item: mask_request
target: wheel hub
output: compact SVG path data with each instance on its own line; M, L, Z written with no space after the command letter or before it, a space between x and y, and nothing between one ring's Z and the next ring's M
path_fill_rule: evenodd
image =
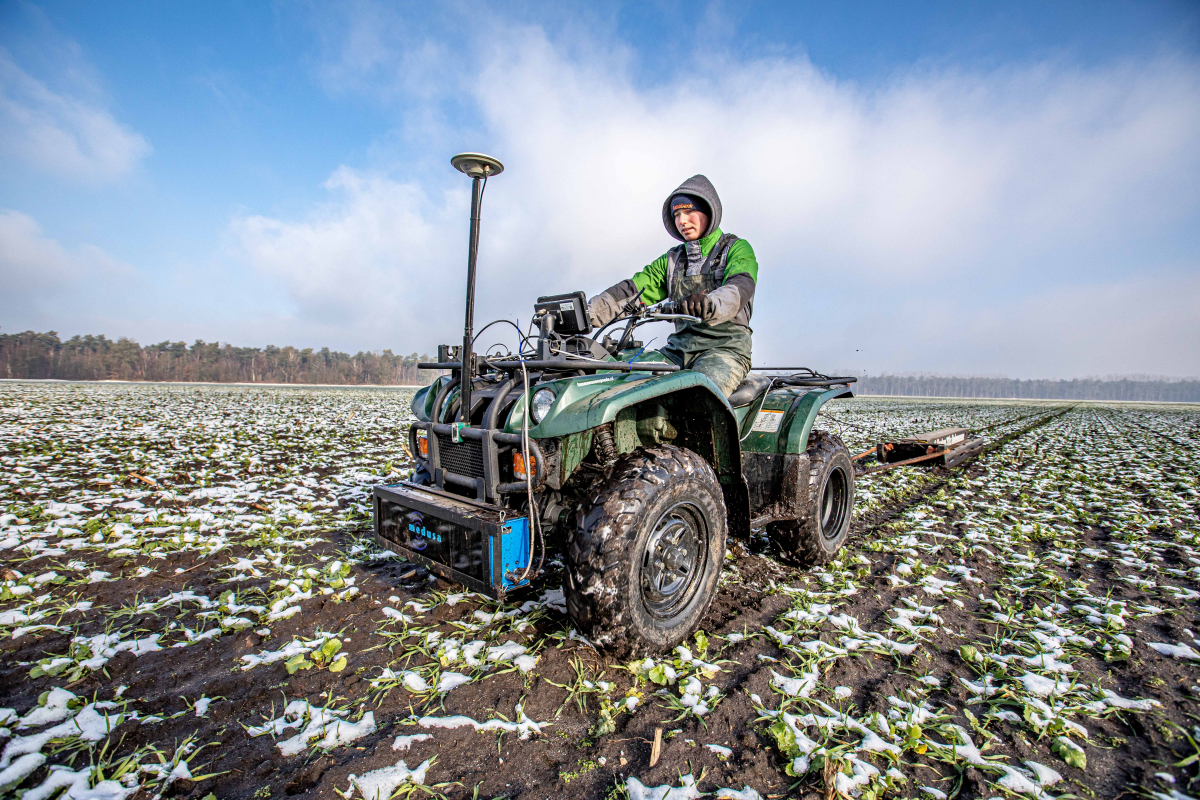
M686 573L690 565L690 561L689 554L682 548L678 546L672 546L667 549L663 562L665 569L673 573Z
M668 618L675 615L690 602L697 588L707 546L707 526L700 510L690 503L681 503L663 512L647 542L643 560L641 583L643 601L648 611L655 617Z

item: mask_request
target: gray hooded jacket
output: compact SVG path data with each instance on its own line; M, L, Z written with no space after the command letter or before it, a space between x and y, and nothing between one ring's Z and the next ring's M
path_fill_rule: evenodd
M674 238L680 241L685 241L675 224L674 217L671 210L671 201L674 196L682 194L700 198L710 207L710 218L708 226L700 238L707 236L719 227L722 216L722 207L720 199L712 183L703 175L699 174L691 177L668 195L663 205L663 218L664 226L669 234Z
M653 303L669 295L673 275L696 275L714 268L725 275L722 285L707 294L712 301L712 312L705 317L704 323L709 326L732 322L748 330L753 308L758 266L752 250L744 240L726 237L735 241L726 249L719 265L706 263L718 254L712 243L722 218L722 204L716 189L705 175L694 175L668 194L664 202L662 214L664 227L671 236L683 243L665 254L631 280L624 280L591 299L589 311L594 325L603 325L618 315L622 306L642 288L644 301ZM671 209L671 200L677 193L698 197L709 206L709 224L700 239L689 242L678 232ZM702 251L707 244L710 249L707 258ZM730 261L726 270L726 257Z

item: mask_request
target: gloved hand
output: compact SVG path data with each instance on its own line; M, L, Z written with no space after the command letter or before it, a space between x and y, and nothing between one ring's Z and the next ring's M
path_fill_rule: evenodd
M699 318L703 320L712 315L714 309L713 302L709 296L705 293L696 293L682 299L679 304L681 313Z

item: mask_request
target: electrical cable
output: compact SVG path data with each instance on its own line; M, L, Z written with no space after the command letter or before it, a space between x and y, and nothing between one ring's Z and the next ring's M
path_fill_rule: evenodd
M546 547L542 527L539 520L537 527L538 535L538 542L540 546L539 559L538 565L534 573L535 578L541 573L546 553Z
M522 447L529 512L530 559L524 571L516 582L519 583L527 578L533 563L532 557L535 544L534 540L535 528L540 537L540 527L538 523L538 514L532 491L532 479L533 469L530 461L528 441L529 391L528 375L524 358L520 358L523 381ZM544 540L542 556L544 560Z
M627 301L626 301L618 315L602 326L596 332L596 338L610 326L616 323L633 317L643 309L650 307L640 298L645 289L641 289ZM621 316L627 312L628 316ZM635 302L640 300L640 305Z
M528 327L527 332L522 338L521 346L519 348L520 353L524 355L524 345L530 341L532 337L532 331L534 320L532 316Z
M628 363L635 363L640 356L656 341L657 337L652 339L645 345L630 359Z
M479 331L475 335L472 340L472 344L473 346L482 333L492 326L499 323L506 323L513 326L516 330L519 337L527 340L527 337L521 331L518 324L506 318L501 318L488 323Z

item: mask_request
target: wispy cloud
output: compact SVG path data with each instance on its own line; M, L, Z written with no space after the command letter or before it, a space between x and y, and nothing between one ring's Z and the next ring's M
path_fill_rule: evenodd
M37 169L73 180L92 182L112 181L128 174L151 152L151 148L143 136L117 120L87 87L78 87L78 91L52 89L48 83L22 69L7 50L0 48L0 150ZM78 81L79 73L64 76Z
M974 73L915 69L871 88L838 81L801 57L752 60L714 54L690 75L647 86L630 77L620 43L554 43L537 27L491 29L470 84L483 142L510 167L489 186L480 283L481 315L525 314L537 293L582 288L597 292L648 262L672 243L661 229L659 208L665 193L693 172L705 172L723 193L727 228L753 242L761 264L755 351L762 361L794 360L868 369L939 369L1057 375L1144 370L1137 348L1156 343L1166 374L1200 374L1200 350L1176 335L1190 306L1174 302L1145 317L1132 340L1119 323L1029 325L1058 298L1077 311L1057 318L1082 321L1084 308L1133 285L1151 307L1171 286L1168 274L1197 277L1195 225L1200 222L1200 69L1193 61L1170 57L1086 69L1050 61ZM390 340L451 341L458 325L465 226L465 179L421 182L342 167L330 178L331 202L303 221L250 217L234 222L249 263L282 281L304 318L345 320L347 337L378 347ZM324 79L355 81L412 63L412 50L392 51L373 38L358 64L340 60ZM423 74L424 88L406 96L415 107L461 88L461 77ZM922 315L967 314L976 306L1013 324L927 325ZM1080 355L1096 340L1114 344L1084 361Z
M131 266L114 258L96 246L88 244L69 249L45 234L35 219L18 211L0 209L0 286L4 287L0 301L0 310L5 316L14 315L18 308L27 313L29 306L53 306L61 302L55 297L93 294L106 287L121 289L135 272Z

